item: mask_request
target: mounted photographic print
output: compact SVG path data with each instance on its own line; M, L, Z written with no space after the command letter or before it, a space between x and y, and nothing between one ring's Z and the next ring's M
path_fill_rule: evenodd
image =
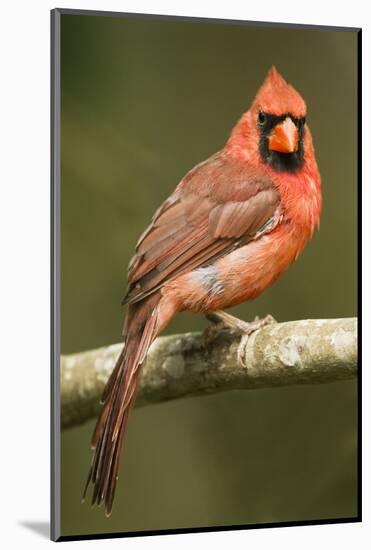
M52 13L52 539L62 540L360 521L360 476L358 414L357 288L359 201L359 89L360 29L112 13L58 9Z

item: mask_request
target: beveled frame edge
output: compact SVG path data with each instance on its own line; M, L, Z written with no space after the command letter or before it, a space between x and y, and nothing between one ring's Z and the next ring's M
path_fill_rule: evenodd
M61 491L60 422L60 156L60 125L61 103L60 95L61 91L60 80L60 10L51 10L51 62L50 66L51 84L51 91L50 104L51 110L50 130L51 140L50 149L51 188L50 192L51 202L50 208L51 248L50 252L51 270L51 354L50 376L51 384L51 412L50 430L51 462L50 473L51 477L50 496L51 505L50 510L50 538L54 541L60 540L61 532Z

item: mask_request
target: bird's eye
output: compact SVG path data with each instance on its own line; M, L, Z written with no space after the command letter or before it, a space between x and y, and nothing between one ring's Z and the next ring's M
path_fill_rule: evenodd
M263 125L265 124L267 120L267 116L266 115L263 111L259 111L258 118L258 123L259 125Z

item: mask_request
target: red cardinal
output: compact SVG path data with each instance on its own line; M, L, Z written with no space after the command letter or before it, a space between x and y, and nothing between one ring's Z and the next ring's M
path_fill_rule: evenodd
M320 176L317 165L310 131L306 123L306 105L300 94L272 67L251 106L234 127L224 148L186 174L170 197L157 210L149 226L140 238L128 269L128 292L123 302L129 305L123 329L124 346L102 396L103 406L92 438L93 458L85 488L84 497L90 482L94 485L92 504L104 504L107 516L111 513L118 476L120 458L130 410L134 402L141 366L153 341L177 312L188 311L208 314L230 326L236 326L246 333L255 330L270 319L248 324L236 319L222 310L258 296L276 280L296 259L312 236L315 226L319 224L321 205Z

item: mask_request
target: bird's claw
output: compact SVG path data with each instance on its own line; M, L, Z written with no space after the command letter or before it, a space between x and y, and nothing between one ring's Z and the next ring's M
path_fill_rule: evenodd
M257 315L253 322L247 322L239 319L223 311L219 311L209 312L206 315L207 319L213 323L205 329L204 335L207 341L211 341L223 330L227 329L241 334L241 339L237 351L237 355L238 361L242 366L246 367L244 360L245 351L248 339L251 334L263 327L277 322L272 315L269 314L261 320Z
M244 333L246 334L242 334L240 342L237 351L237 356L238 362L242 367L246 367L245 360L244 361L245 355L246 347L251 333Z
M238 327L241 333L241 339L237 351L237 357L238 361L241 366L246 367L245 356L246 349L247 343L251 334L264 327L273 324L277 323L277 322L272 315L269 314L261 320L257 315L253 321L249 323L241 321Z

